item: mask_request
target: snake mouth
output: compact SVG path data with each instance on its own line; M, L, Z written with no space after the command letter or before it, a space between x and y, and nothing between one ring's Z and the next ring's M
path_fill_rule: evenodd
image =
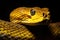
M35 23L42 22L44 20L42 19L37 18L35 19L28 19L20 21L23 23Z
M49 23L50 20L44 20L40 22L34 22L22 21L20 22L24 25L32 26L43 25L49 25L50 21Z

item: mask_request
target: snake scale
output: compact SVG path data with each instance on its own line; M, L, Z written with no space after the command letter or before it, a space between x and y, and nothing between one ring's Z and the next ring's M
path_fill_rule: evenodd
M44 8L36 7L21 7L14 9L10 14L10 22L8 21L0 20L0 37L4 38L1 40L16 40L14 39L21 40L35 40L35 38L34 34L29 31L24 25L20 25L22 24L29 25L29 26L36 25L37 22L37 25L40 21L41 22L45 20L49 20L50 18L49 12L50 13L48 8ZM51 26L51 25L52 24L48 25ZM55 32L54 30L53 32Z

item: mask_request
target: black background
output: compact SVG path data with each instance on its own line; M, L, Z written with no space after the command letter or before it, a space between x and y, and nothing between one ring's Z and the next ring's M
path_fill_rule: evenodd
M59 10L60 12L59 7L59 1L53 0L47 0L49 1L45 0L46 1L42 0L43 1L39 0L41 1L37 0L31 0L33 1L29 0L31 1L27 0L19 0L21 1L17 0L16 1L14 0L0 0L0 19L9 21L9 15L12 10L18 7L36 7L34 6L38 7L42 7L41 8L45 7L49 8L52 22L59 22L60 20L60 15ZM52 35L48 27L46 25L44 26L40 26L30 27L30 26L26 28L30 29L31 32L34 33L37 38L37 40L51 40L55 39ZM45 28L45 26L46 26L46 27Z

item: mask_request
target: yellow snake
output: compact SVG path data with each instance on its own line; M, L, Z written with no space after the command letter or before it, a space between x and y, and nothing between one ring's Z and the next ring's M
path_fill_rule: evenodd
M47 19L48 21L50 18L49 12L50 13L48 8L44 8L36 7L19 7L15 9L10 13L10 20L11 22L6 21L2 20L0 20L0 33L1 37L6 36L7 34L8 38L14 37L15 38L19 38L16 40L35 40L35 36L32 34L34 33L32 33L24 26L20 24L23 24L31 26L32 25L37 25L35 24L43 21ZM2 39L6 40L8 39L4 38ZM10 40L15 40L13 38Z
M9 40L9 39L7 39L10 38L10 39L11 40L14 40L16 38L20 38L16 40L30 40L28 39L34 40L34 36L26 27L22 25L9 22L2 20L0 20L0 37L3 37L3 40ZM8 38L7 38L4 36L7 36ZM12 37L13 37L13 38L12 39Z

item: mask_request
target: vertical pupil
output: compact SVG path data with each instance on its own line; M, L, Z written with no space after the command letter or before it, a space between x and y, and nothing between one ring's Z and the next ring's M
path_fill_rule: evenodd
M35 15L35 10L32 9L30 12L32 16Z

